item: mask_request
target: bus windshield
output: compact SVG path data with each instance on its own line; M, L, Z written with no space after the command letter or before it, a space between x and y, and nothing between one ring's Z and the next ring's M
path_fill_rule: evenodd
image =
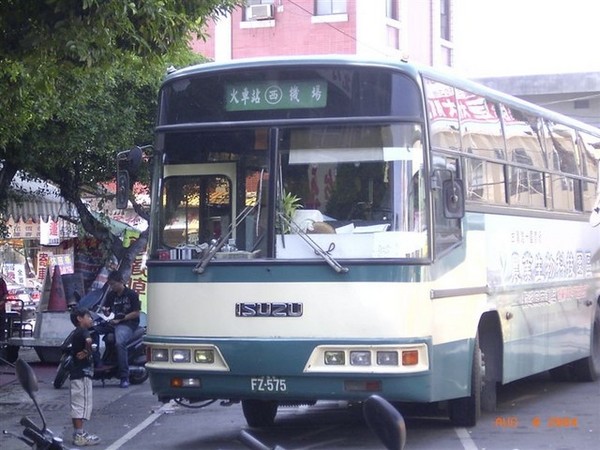
M319 255L301 238L304 233L333 258L365 259L378 258L419 258L427 256L427 221L424 187L424 159L420 125L411 122L377 125L329 125L270 128L265 127L202 131L165 135L164 180L161 196L158 250L168 251L171 259L191 259L200 254L215 240L226 238L223 247L214 255L218 259L245 259L266 258L289 259L318 259Z

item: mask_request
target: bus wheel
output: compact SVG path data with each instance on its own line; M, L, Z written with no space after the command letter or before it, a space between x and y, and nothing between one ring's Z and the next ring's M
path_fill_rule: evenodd
M268 427L274 425L274 419L277 413L278 405L276 401L246 400L242 400L242 407L243 413L248 425L251 427Z
M571 368L575 379L582 381L595 381L600 378L600 305L597 305L594 320L592 326L590 352L590 356L574 362Z
M472 364L471 396L450 400L448 403L448 412L451 423L455 426L460 427L471 427L476 425L481 413L481 395L482 383L483 361L478 338L476 338Z
M497 389L496 382L489 373L489 365L486 365L486 357L487 353L480 352L482 364L481 365L481 410L487 412L495 412L497 405Z

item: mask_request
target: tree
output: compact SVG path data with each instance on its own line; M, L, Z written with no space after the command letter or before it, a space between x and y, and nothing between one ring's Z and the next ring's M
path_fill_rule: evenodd
M84 229L107 244L126 267L136 249L127 251L105 225L91 214L82 200L82 191L114 177L116 152L122 149L151 142L158 88L167 68L172 65L179 66L199 61L199 56L192 53L187 44L193 36L201 36L207 18L230 12L241 0L44 0L33 2L14 0L0 0L0 104L5 114L0 124L0 212L6 206L10 182L18 170L57 184L63 197L76 206Z

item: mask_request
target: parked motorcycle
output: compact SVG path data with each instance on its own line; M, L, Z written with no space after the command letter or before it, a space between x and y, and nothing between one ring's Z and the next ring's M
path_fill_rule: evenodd
M134 385L144 383L148 377L148 373L145 367L146 361L145 347L143 343L143 339L146 329L140 325L133 334L127 345L129 368L129 382ZM94 361L101 364L94 369L93 380L100 380L104 383L107 380L113 378L119 378L117 360L117 353L114 338L114 333L108 333L103 336L104 349L102 352L100 348L94 348ZM72 339L75 329L66 338L61 346L62 355L58 365L53 384L56 389L61 388L69 376L70 369L73 359L71 352L71 347ZM101 328L109 321L104 316L91 312L94 322L94 327L90 328L91 333L97 333L97 328Z
M369 427L378 437L385 446L387 450L402 450L406 442L406 427L403 417L395 407L383 398L377 395L372 395L363 402L363 414L366 422ZM278 445L274 447L269 447L261 442L245 430L242 430L239 435L239 441L252 450L286 450Z
M38 383L37 378L33 370L29 364L21 359L17 359L15 366L17 377L22 387L32 400L42 421L41 427L26 416L21 418L20 423L24 428L21 436L12 433L6 430L3 431L3 434L12 436L28 445L30 448L38 450L66 450L67 448L60 437L54 435L52 431L47 428L45 418L37 401L35 394L38 390Z

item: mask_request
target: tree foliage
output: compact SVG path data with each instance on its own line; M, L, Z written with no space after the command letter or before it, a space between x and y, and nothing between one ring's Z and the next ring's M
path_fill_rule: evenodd
M201 34L207 19L228 12L241 0L40 0L36 1L0 0L0 92L0 109L4 112L0 127L0 212L8 197L9 185L17 170L54 182L59 186L63 197L76 206L86 231L106 241L118 257L125 254L119 243L104 225L88 212L81 198L83 188L114 178L116 152L133 145L151 143L158 88L168 66L187 65L202 59L189 50L190 39Z

